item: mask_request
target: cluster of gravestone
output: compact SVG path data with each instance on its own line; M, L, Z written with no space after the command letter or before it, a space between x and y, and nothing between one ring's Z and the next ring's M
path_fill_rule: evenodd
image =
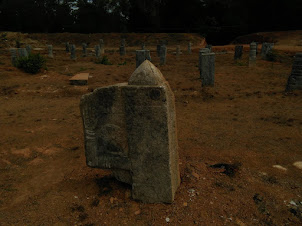
M26 48L11 48L9 49L11 56L11 61L13 66L16 66L17 59L23 57L28 57L30 53L31 55L32 50L32 47L30 45L26 45Z

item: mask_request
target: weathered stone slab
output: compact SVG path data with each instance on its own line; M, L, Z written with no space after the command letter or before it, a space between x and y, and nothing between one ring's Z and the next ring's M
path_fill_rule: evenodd
M167 49L166 45L162 45L160 48L160 64L162 65L166 64L166 61Z
M85 57L87 56L87 44L86 43L82 43L82 56Z
M202 82L202 86L214 86L215 65L215 53L202 53L201 56L200 76Z
M302 89L302 53L296 53L294 61L292 68L292 71L288 79L286 87L286 91L291 91L299 89Z
M202 61L202 54L206 53L210 53L210 50L207 48L202 48L201 50L200 48L199 55L199 63L198 67L199 65L199 71L201 69Z
M176 121L174 96L168 84L160 72L153 64L146 60L136 69L130 78L128 84L124 83L97 89L92 93L84 95L81 99L80 105L84 128L86 161L88 166L97 168L112 169L116 178L124 182L132 184L132 198L149 203L169 203L173 202L175 193L180 183L179 167L178 162L178 148L176 132Z
M71 85L87 85L88 83L89 73L81 73L77 74L71 78L69 80Z
M249 60L249 66L251 67L256 65L256 61L257 57L256 54L256 50L257 46L255 42L252 42L250 45Z
M71 45L70 46L70 54L71 52L70 58L74 60L76 60L76 48L74 44L73 44Z
M50 58L54 58L53 51L53 46L51 45L47 45L48 49L48 57Z
M190 41L188 44L188 54L191 54L192 52L192 43Z
M275 43L266 43L266 42L262 44L261 53L261 55L262 59L267 60L267 55L273 50L274 44Z
M234 59L235 60L241 59L242 58L243 50L243 46L241 45L239 46L235 46Z

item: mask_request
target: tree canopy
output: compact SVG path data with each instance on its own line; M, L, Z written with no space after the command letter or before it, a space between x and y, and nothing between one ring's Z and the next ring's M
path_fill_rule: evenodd
M118 0L0 0L0 29L8 31L35 32L74 32L85 33L118 32L198 32L204 35L212 38L216 42L222 41L222 35L228 41L238 35L254 32L280 30L301 29L302 13L302 4L300 0L223 0Z

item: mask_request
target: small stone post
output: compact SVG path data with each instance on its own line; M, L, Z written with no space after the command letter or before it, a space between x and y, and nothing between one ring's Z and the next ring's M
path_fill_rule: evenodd
M82 43L82 56L85 57L87 56L87 44L86 43Z
M101 56L101 52L100 45L96 45L95 48L95 54L97 58L100 58Z
M76 60L76 47L73 43L70 47L71 47L70 50L71 55L70 56L71 59Z
M13 66L16 66L17 58L18 58L17 55L17 50L15 48L11 48L9 49L11 56L11 62Z
M200 77L202 82L202 86L214 86L215 65L215 53L202 53L201 56L201 62L200 73Z
M292 68L292 71L288 79L286 87L286 91L291 91L299 89L302 89L302 53L296 53L294 61Z
M54 58L53 51L53 46L51 45L47 45L48 51L48 57L50 58Z
M161 65L165 65L166 63L167 48L166 45L162 45L160 49L160 63Z
M249 66L251 67L256 65L256 43L254 42L253 41L250 45L249 60Z
M91 93L82 96L80 106L81 113L83 121L85 145L86 164L92 168L112 169L114 175L118 180L132 185L132 198L147 203L172 203L174 199L175 193L180 183L176 122L175 103L173 92L161 73L152 63L146 60L136 69L129 79L128 83L123 83L96 89Z
M192 43L190 41L188 44L188 54L191 54L192 52L192 48L191 50L192 46Z
M241 45L239 46L235 46L234 59L235 60L241 59L242 57L243 50L243 46Z
M199 67L200 72L201 71L202 59L202 54L206 53L210 53L210 50L207 48L202 48L201 50L200 48L199 55L199 65L198 63Z
M26 49L28 54L30 55L32 51L32 49L31 45L26 45Z
M70 52L70 46L69 42L66 42L65 44L65 48L66 52Z
M99 41L100 49L100 53L102 56L105 52L104 47L104 43L103 39L100 39Z
M151 61L150 50L136 50L136 68L137 68L146 60L147 60Z

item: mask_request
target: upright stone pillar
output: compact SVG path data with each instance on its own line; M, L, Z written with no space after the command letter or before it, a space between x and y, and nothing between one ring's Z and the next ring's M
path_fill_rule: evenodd
M70 54L71 52L70 58L74 60L76 60L76 48L74 44L73 44L71 45L70 46Z
M96 168L112 169L118 180L131 184L132 188L132 198L147 203L172 203L174 199L175 193L180 183L179 167L178 162L178 148L176 130L176 120L174 96L168 84L159 70L153 64L146 60L135 70L127 83L119 84L102 88L95 89L93 93L87 94L82 97L80 106L83 122L84 129L86 162L88 166Z
M192 46L192 43L190 41L188 44L188 54L191 54L192 52L192 48L191 50Z
M87 44L86 43L82 43L82 56L85 57L87 56Z
M235 46L234 59L235 60L241 59L242 57L243 50L243 46L241 45L239 46Z
M53 46L51 45L47 45L48 51L48 57L50 58L54 58L53 51Z
M101 56L101 50L100 45L96 45L95 48L95 54L97 58L100 58Z
M256 65L256 43L254 42L253 41L250 45L249 60L249 66L251 67Z
M18 57L28 57L28 54L26 48L18 48Z
M29 56L30 55L32 51L32 49L31 45L26 45L26 49Z
M201 54L201 60L200 73L200 77L202 82L202 86L214 86L215 65L215 53L205 53Z
M136 68L137 68L146 60L147 60L151 61L150 50L136 50Z
M206 53L210 53L210 50L207 48L202 48L201 50L200 48L199 55L199 65L198 63L199 67L200 72L201 70L202 61L203 57L202 59L202 54Z
M292 71L288 79L286 87L286 91L292 91L298 89L302 89L302 53L296 53L294 61L292 68Z
M11 56L11 62L13 66L16 66L17 60L18 59L17 54L17 50L15 48L11 48L9 49Z
M70 46L69 42L66 42L65 44L65 48L66 52L70 52Z
M167 49L166 45L162 45L160 49L160 64L162 65L166 64L166 61Z
M176 55L179 56L181 52L180 49L180 45L177 45L176 50Z
M100 49L100 53L102 56L105 52L105 51L104 48L105 50L104 46L105 48L103 39L100 39L99 41Z

